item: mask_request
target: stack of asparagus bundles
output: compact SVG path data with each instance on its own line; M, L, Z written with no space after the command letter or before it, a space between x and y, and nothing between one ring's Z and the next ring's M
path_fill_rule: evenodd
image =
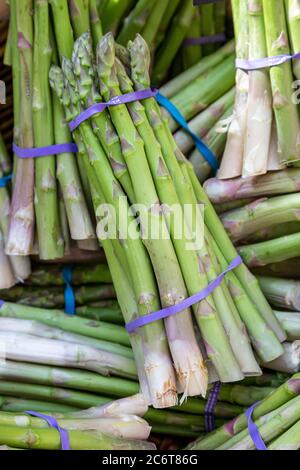
M27 409L28 413L17 412L0 412L0 441L2 445L8 446L8 450L21 449L62 450L156 450L155 445L147 441L151 428L145 420L141 418L147 409L142 397L139 395L119 400L81 411L72 411L67 408L58 412L48 410L47 415ZM61 428L60 432L49 426L45 418L54 420Z
M112 399L127 397L139 393L139 385L132 352L129 345L129 337L124 327L105 321L98 322L78 316L71 318L59 311L26 307L11 303L5 302L0 309L0 327L1 351L5 352L5 360L0 363L0 407L2 411L20 412L30 409L43 412L65 412L103 405ZM159 434L167 434L186 438L196 437L205 430L205 417L206 401L199 398L188 398L185 402L171 410L156 410L150 407L144 417L153 427L152 432ZM254 376L251 381L243 386L225 385L214 413L220 425L227 419L237 416L249 402L258 383L265 384L259 393L270 393L277 378L269 380Z
M236 418L204 437L197 440L188 446L189 450L254 450L258 448L261 450L298 450L300 447L300 435L299 431L300 423L300 399L299 394L300 374L295 374L266 397L254 407L252 418L261 438L259 447L253 432L247 428L247 417L245 413Z
M297 32L300 20L298 2L291 0L279 0L276 4L276 9L273 0L250 0L243 2L233 0L232 4L235 33L237 44L236 50L237 62L235 107L228 133L226 146L218 175L219 179L227 179L241 176L246 177L260 175L298 163L300 158L299 135L299 119L297 109L297 99L294 80L299 76L298 70L299 66L298 60L276 62L275 56L288 55L299 52L300 46ZM266 59L261 67L259 64L261 59ZM267 63L268 57L273 59Z

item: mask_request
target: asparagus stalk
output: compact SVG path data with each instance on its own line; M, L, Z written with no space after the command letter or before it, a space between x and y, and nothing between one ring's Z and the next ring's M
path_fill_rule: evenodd
M51 47L49 41L49 22L48 1L35 1L34 28L33 81L32 112L32 116L34 131L34 145L37 147L52 145L54 141L53 129L52 108L50 89L48 78L51 58ZM35 160L35 208L37 231L39 246L39 255L41 259L54 259L62 257L64 250L59 217L57 188L55 174L55 157L49 156Z
M212 3L207 3L209 4L204 4L200 5L201 21L201 32L203 36L213 36L216 32L215 26L214 9L214 4ZM213 44L208 44L203 46L203 55L207 55L214 52L215 47Z
M36 321L15 319L4 317L0 317L0 331L9 331L17 333L23 333L33 335L42 338L55 339L68 342L86 345L105 351L112 352L128 358L132 358L132 351L127 347L106 341L104 341L84 336L65 332L57 328L50 327Z
M222 96L234 86L234 68L233 57L230 56L208 72L206 76L201 76L187 87L182 89L179 93L172 97L172 102L180 111L187 121L193 118L198 113L204 110L208 106ZM172 119L170 119L170 129L174 132L180 125Z
M126 15L132 6L134 0L118 0L113 2L109 1L104 5L102 11L99 11L104 32L105 33L110 31L115 35L118 30L119 26L123 19L124 15Z
M214 154L219 161L223 153L225 147L227 135L225 128L227 119L229 119L232 114L233 110L233 106L230 106L225 112L222 116L220 121L217 122L206 135L203 140L209 148ZM200 182L204 182L212 171L210 164L204 158L196 147L189 157L189 161L192 163L195 172Z
M271 88L270 84L269 70L257 70L249 72L249 88L247 108L247 115L246 130L244 144L243 171L242 172L243 177L252 176L267 173L267 167L271 134L272 120ZM267 52L262 5L262 0L248 0L248 7L249 37L249 59L253 60L267 57Z
M200 113L187 124L189 124L189 128L201 138L203 138L214 125L215 125L218 120L231 105L232 105L234 96L234 88L226 93L216 101L207 108L207 109ZM179 130L174 134L174 138L181 151L185 154L194 147L194 141L192 137L187 133L183 130Z
M288 24L289 34L292 50L293 54L297 54L300 49L299 23L300 15L300 5L298 0L285 0L286 11L286 15ZM295 76L299 81L300 77L299 61L294 59L293 64L293 71Z
M299 221L300 197L299 193L288 195L275 197L267 199L259 199L241 208L226 212L220 216L223 224L232 241L235 242L245 238L255 232L262 229L266 226L274 226L277 224L283 224L294 221Z
M60 328L63 330L95 338L113 342L128 346L129 342L128 335L126 331L123 327L102 322L91 322L87 319L77 317L71 317L58 310L46 310L19 305L5 302L0 309L0 317L10 317L23 319L36 320L41 322L49 326Z
M268 372L264 371L263 375L255 377L251 377L245 378L243 382L242 383L246 385L265 386L269 386L275 388L276 388L282 385L289 377L289 375L287 374L276 372Z
M274 313L286 332L288 341L292 341L297 340L300 338L300 313L298 312L290 312L278 311L274 311Z
M296 397L288 403L288 406L284 406L278 409L275 415L268 421L260 426L259 427L259 431L262 438L266 444L283 433L296 423L299 419L300 415L300 398ZM227 448L230 450L246 450L255 449L255 446L250 436L247 436L238 442Z
M40 338L29 334L21 333L5 332L1 331L0 336L2 343L6 349L6 357L17 360L23 360L26 362L35 362L43 364L64 365L71 367L86 368L97 372L103 375L111 374L130 378L136 378L136 370L134 361L130 358L118 355L119 354L97 349L90 346L51 339Z
M213 204L225 202L229 200L237 200L245 198L258 198L266 196L271 196L280 195L298 192L299 190L298 178L300 177L300 170L296 168L289 168L281 171L268 173L257 178L253 177L232 179L221 181L216 178L208 179L204 186L206 193Z
M123 26L117 37L117 42L122 45L126 46L128 41L134 38L135 34L139 33L145 25L149 18L152 10L157 0L139 0L136 4L134 8L130 13L128 17L124 21Z
M15 287L11 290L9 289L1 291L1 295L4 300L13 301L13 300L23 305L42 308L58 308L63 309L65 304L64 293L64 287L46 287L42 289L38 287L29 287L20 285ZM109 284L106 285L93 285L77 287L74 290L75 300L78 305L83 305L90 302L95 302L102 299L115 299L115 292L113 286Z
M160 26L163 17L168 7L169 1L167 0L160 0L155 3L153 7L149 17L143 29L141 30L141 34L147 43L151 51L153 49L156 36Z
M18 427L10 426L0 426L0 442L14 447L51 450L57 450L61 449L61 443L58 431L51 429L27 428L23 429ZM99 433L76 431L73 430L68 432L71 450L155 450L156 448L154 444L142 441L128 440L110 437L104 434Z
M225 60L229 56L234 52L234 41L229 41L228 43L219 49L214 53L208 56L203 58L201 61L172 79L162 86L160 89L161 94L169 98L173 97L196 79L209 70ZM176 2L173 1L172 4Z
M5 254L5 244L3 235L1 231L0 232L0 272L1 276L0 287L3 289L8 289L15 285L16 284L16 280L10 261L9 257Z
M18 138L17 143L22 147L33 148L32 103L32 83L33 47L33 33L32 10L33 4L32 0L27 0L23 2L18 2L14 0L11 3L12 15L16 17L16 29L13 33L15 50L18 54L20 68L16 72L16 80L19 80L20 86L20 133L16 132ZM15 180L12 198L10 225L6 249L7 253L13 255L26 255L30 254L33 244L34 230L34 209L33 202L34 180L34 163L33 159L17 159Z
M300 374L296 374L288 380L269 395L264 398L254 409L253 414L253 419L255 420L275 410L286 403L299 394ZM196 440L187 447L191 450L210 450L215 449L243 430L247 428L247 418L244 413L232 420L224 426L214 431L202 439Z
M284 236L285 235L289 235L294 233L299 232L300 226L300 221L295 221L293 222L288 222L284 224L276 225L272 225L269 227L265 227L242 240L241 239L241 244L257 243L258 242L265 241ZM259 273L264 274L264 270L268 274L272 274L271 267L269 271L269 266L261 268L262 272L259 271L259 268L255 269L254 275L255 274ZM288 274L288 277L293 276L292 272ZM281 263L276 263L279 268ZM280 273L277 274L281 277Z
M193 45L183 44L182 52L184 68L187 69L198 63L202 57L202 45ZM187 32L187 38L201 38L201 19L200 8L196 7L192 21L189 29Z
M284 354L278 358L273 361L264 364L264 367L277 371L291 374L300 371L300 341L295 341L291 343L287 342L283 343L284 349Z
M252 244L239 248L239 252L243 258L245 263L248 267L263 266L267 264L280 262L292 258L299 256L300 252L300 237L298 232L294 234L288 235L264 242Z
M0 408L2 411L13 412L22 412L32 410L49 413L50 412L70 412L78 410L78 408L58 403L52 403L43 401L24 399L15 398L15 397L4 396L0 398Z
M300 156L299 143L299 119L297 111L297 106L292 101L289 90L292 88L292 66L289 61L284 64L270 69L270 74L273 96L273 107L276 119L278 139L278 150L281 163L290 163L299 160ZM274 3L269 0L263 0L263 7L268 53L269 57L284 54L290 54L290 50L285 19L284 0L277 1L277 8L274 10Z
M175 13L180 3L180 0L172 0L169 4L167 9L161 21L156 39L156 47L159 47L163 41L166 35L168 28Z
M87 206L85 202L83 190L75 158L71 153L57 155L58 168L57 169L57 176L62 189L72 239L79 240L91 239L95 236ZM62 56L70 57L72 53L73 43L73 32L69 16L67 0L50 0L51 8L54 22L55 37L60 60ZM65 114L61 105L57 97L53 94L54 118L55 128L54 130L56 143L60 143L71 142L71 135L65 120ZM60 26L63 21L63 28ZM80 155L78 161L80 163Z
M299 258L293 258L286 261L270 264L264 267L259 268L255 268L254 271L257 274L266 275L276 277L299 279Z
M72 267L72 284L77 286L84 284L107 283L111 283L111 276L107 264L97 264L93 265L81 264L82 265ZM59 267L55 266L51 266L46 268L42 264L34 267L33 271L27 281L28 285L41 286L56 286L63 285L64 281Z
M233 404L237 404L242 406L247 407L258 401L260 401L264 399L268 396L275 390L273 387L263 386L258 387L254 386L247 386L236 384L232 385L227 384L223 384L220 390L218 398L222 401L228 402Z
M130 381L130 380L117 377L107 377L88 371L66 368L60 368L47 365L33 364L22 362L18 362L7 360L0 365L0 376L5 381L23 382L28 383L45 385L55 387L71 388L76 390L106 395L113 397L124 397L136 394L139 390L139 386L137 382ZM116 414L122 414L124 411L119 410ZM139 414L132 410L130 413Z
M194 13L194 8L189 0L183 0L181 7L179 8L174 17L168 33L168 41L162 45L158 53L154 66L152 79L154 84L160 83L164 80L185 36L192 21Z
M286 308L290 310L300 310L300 285L299 281L288 279L275 278L266 276L257 276L258 280L261 287L265 295L269 301L273 306L285 309Z
M93 41L94 49L101 38L103 34L102 26L100 18L98 12L97 4L97 0L89 0L89 6L90 24Z
M243 159L244 141L246 132L247 110L249 79L248 74L241 69L237 69L236 74L236 94L233 118L228 131L227 142L218 174L218 178L222 179L226 179L238 176L242 174ZM233 13L236 42L236 57L242 59L248 59L249 51L249 28L247 10L247 2L240 2L236 0L231 2Z
M0 132L0 166L1 172L5 175L10 173L11 169L11 163L9 155L7 149L5 145L2 134Z
M74 32L76 37L78 37L85 32L89 31L90 27L89 8L89 0L68 0L69 10L71 20Z
M65 417L56 419L58 423L63 429L76 431L94 431L98 433L104 433L108 436L117 437L124 439L136 439L147 440L151 429L147 422L141 418L133 415L127 415L101 418L99 419L81 419L69 418L67 414ZM15 415L5 412L0 412L0 426L15 426L25 428L33 427L38 428L47 428L48 426L47 422L41 418L39 418L23 415Z
M120 308L116 300L105 300L98 303L101 305L96 305L92 304L88 305L80 306L76 308L76 311L79 316L93 320L102 321L109 323L113 323L119 325L124 325L124 319Z
M300 445L299 432L299 421L296 423L289 429L271 443L268 448L270 450L298 450Z

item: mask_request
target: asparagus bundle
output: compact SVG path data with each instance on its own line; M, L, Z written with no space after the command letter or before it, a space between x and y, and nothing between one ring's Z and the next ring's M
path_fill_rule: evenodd
M108 157L111 144L101 130L100 122L107 122L108 114L97 115L91 118L92 128L87 120L74 131L74 140L82 149L82 158L89 183L96 213L100 214L100 204L109 202L120 215L119 202L124 190L133 202L155 207L158 199L167 205L191 203L193 214L197 213L197 199L203 201L204 194L195 179L191 168L182 156L178 162L175 156L179 151L155 101L150 98L144 101L143 106L138 102L108 108L115 129L114 143L122 146L118 158L122 165L117 165ZM219 247L225 234L220 228L211 235L207 231L204 246L191 251L186 249L185 240L177 240L175 236L174 215L167 215L158 213L158 217L150 215L150 220L165 234L170 233L167 240L140 239L132 240L123 236L122 245L116 240L104 237L98 225L98 235L105 251L120 305L126 321L131 320L133 312L141 315L158 309L159 305L157 293L153 283L153 272L158 284L162 306L173 304L190 294L198 292L224 268L225 259L231 260L234 254L228 246L228 253L221 254ZM213 293L212 297L202 302L193 309L205 343L208 356L212 361L222 381L240 380L243 376L242 371L247 375L260 373L244 334L244 321L252 336L258 338L253 343L259 355L265 359L280 355L282 351L276 336L284 340L284 334L265 301L260 305L261 313L256 310L256 294L247 290L244 274L246 267L239 268L240 282L232 272L231 282L241 288L241 296L237 297L224 284ZM51 84L65 106L68 120L74 119L80 112L79 101L85 107L101 97L106 101L114 96L148 87L149 54L144 41L138 36L130 46L132 84L123 66L114 56L114 44L112 36L108 34L99 43L97 49L97 69L100 87L93 66L92 50L89 35L85 34L76 41L72 61L63 59L62 70L56 67L51 68ZM143 361L138 368L142 386L150 395L152 403L156 406L170 406L176 402L174 375L165 349L166 340L162 323L157 322L143 327L138 334L147 367L143 371ZM181 390L190 395L205 394L206 374L196 339L192 334L190 318L187 311L166 320L166 332ZM197 256L211 257L211 265L204 267L204 272L199 272ZM149 351L150 341L152 350L156 351L156 362L159 367L155 376L149 371L153 359ZM143 209L139 214L140 223L145 226L147 212ZM124 285L132 293L130 304L124 294ZM143 303L137 300L143 291L152 293L146 300L143 293ZM209 307L210 328L202 313ZM168 377L168 390L162 391L163 377ZM187 229L194 223L190 217L184 223ZM252 320L246 312L249 308L258 320ZM159 330L161 341L154 348ZM229 340L225 334L224 327L231 332ZM265 336L266 321L271 328ZM265 337L259 340L261 327ZM215 215L210 208L210 219L214 219ZM157 331L148 337L147 330ZM263 298L256 284L255 291ZM144 301L150 303L144 311ZM122 233L123 225L116 227ZM166 294L172 285L172 294ZM170 269L165 270L167 259ZM185 282L188 291L182 290ZM227 357L226 361L220 360L222 356ZM137 175L143 174L142 181ZM112 195L110 187L115 188ZM138 151L139 158L134 159ZM131 215L128 221L133 223ZM145 266L142 272L141 263Z
M299 161L300 156L299 143L299 121L296 102L292 99L293 79L291 60L268 68L252 69L247 73L241 69L237 69L236 83L237 91L235 108L232 122L229 128L227 143L218 175L219 179L228 179L240 176L247 177L266 174L268 170L276 170ZM296 30L297 26L299 7L292 1L279 0L274 9L274 2L267 0L249 0L246 2L232 1L235 32L237 43L236 53L238 59L249 60L256 60L291 53L292 49L296 52L299 43ZM291 46L289 42L288 27L290 31ZM297 75L297 64L293 72Z
M59 426L67 431L71 450L105 450L109 449L116 450L155 450L155 445L147 441L151 428L145 420L133 414L128 414L128 408L140 412L139 398L133 397L128 399L109 403L94 409L71 413L67 412L58 414L49 411L46 415L54 417ZM60 449L60 436L57 430L49 427L47 421L38 415L37 417L24 414L1 411L0 416L0 444L9 444L15 448L24 449L28 448L53 450Z
M298 432L300 415L299 414L299 385L300 375L296 374L256 405L253 412L253 419L266 446L271 450L295 450L299 449L300 441ZM191 450L251 450L255 449L254 443L248 432L247 425L247 418L245 414L241 415L208 435L195 441L187 447Z

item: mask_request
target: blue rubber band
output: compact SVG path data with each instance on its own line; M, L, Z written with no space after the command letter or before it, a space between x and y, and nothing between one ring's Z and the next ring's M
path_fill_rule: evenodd
M8 183L12 180L12 176L14 175L11 174L0 178L0 188L2 188L6 187Z
M193 138L196 147L203 157L209 164L214 171L217 172L219 165L217 158L214 154L209 148L190 128L187 122L178 109L170 100L158 92L156 96L157 102L167 110L171 115L176 122L180 124L180 126Z
M72 267L68 266L64 266L62 270L63 277L65 284L65 290L64 294L65 302L65 313L69 315L75 315L76 311L76 303L74 290L72 284L73 272Z

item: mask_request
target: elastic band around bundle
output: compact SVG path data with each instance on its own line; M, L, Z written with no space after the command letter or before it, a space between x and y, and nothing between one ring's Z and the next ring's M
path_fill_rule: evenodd
M217 43L226 42L226 37L224 33L220 33L220 34L198 37L189 37L184 40L183 44L184 46L199 45L213 44Z
M203 157L208 163L215 172L218 170L219 166L217 159L213 152L209 148L190 128L187 122L177 107L167 98L158 92L156 96L157 102L167 110L173 118L193 139L196 147Z
M73 271L71 266L66 266L62 268L62 273L65 284L64 298L65 302L65 313L69 315L75 315L76 311L76 302L74 290L72 285L73 275Z
M60 426L55 418L38 412L30 411L26 411L25 413L32 416L44 419L49 425L51 427L55 429L59 432L61 441L61 450L71 450L70 442L69 438L68 431L60 427Z
M213 385L213 387L210 392L208 398L205 408L205 429L207 433L212 432L215 428L215 418L214 411L215 407L217 404L219 394L221 387L221 382L219 381Z
M191 296L175 305L168 307L163 309L138 318L130 322L125 325L126 329L129 333L133 333L136 329L144 326L151 323L171 316L181 312L184 310L201 301L209 295L220 285L223 280L225 275L230 271L234 269L239 266L243 262L240 256L237 256L229 265L227 269L223 272L213 281L204 289L198 293Z
M285 54L276 56L250 60L240 59L237 58L235 62L236 68L238 68L247 71L251 71L280 65L294 59L300 59L300 52L292 55Z
M106 109L110 107L128 103L141 100L152 97L155 97L158 92L158 90L154 88L149 88L142 90L133 92L122 95L116 96L107 102L97 103L91 106L81 113L73 120L69 122L69 127L72 132L82 123L90 118L96 114L103 112Z
M18 157L23 159L32 158L36 158L67 153L74 153L78 152L78 148L76 144L72 142L69 143L59 144L41 147L27 148L20 147L13 142L13 151Z
M202 5L206 4L217 3L221 1L224 1L222 0L194 0L193 3L194 6Z
M252 419L252 414L255 407L259 402L256 402L249 408L245 411L248 421L248 431L251 438L255 446L256 450L268 450L261 436L258 428Z
M9 184L12 179L12 174L6 176L0 177L0 188L4 188L5 187Z

